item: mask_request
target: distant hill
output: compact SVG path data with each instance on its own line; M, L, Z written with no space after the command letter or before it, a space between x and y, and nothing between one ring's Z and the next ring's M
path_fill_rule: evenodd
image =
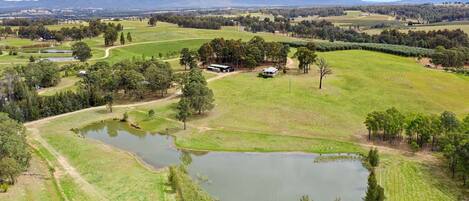
M417 3L442 2L439 0L404 0L400 1L388 0L336 0L332 1L328 0L0 0L0 8L31 7L56 8L102 8L125 9L154 9L177 8L186 8L190 7L199 8L220 7L239 6L292 6L337 5L351 5L370 4L387 2L402 3Z

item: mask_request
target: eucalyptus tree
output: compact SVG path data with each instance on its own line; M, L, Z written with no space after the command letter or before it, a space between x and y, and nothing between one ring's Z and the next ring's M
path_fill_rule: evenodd
M310 65L314 63L316 60L317 54L316 56L315 52L310 50L305 47L302 47L298 48L296 53L293 56L299 60L299 68L301 71L302 69L305 74L308 73L309 73Z
M327 61L323 58L319 58L316 62L318 67L319 76L320 78L319 89L322 89L323 78L324 79L326 75L328 75L332 74L332 70L330 66Z

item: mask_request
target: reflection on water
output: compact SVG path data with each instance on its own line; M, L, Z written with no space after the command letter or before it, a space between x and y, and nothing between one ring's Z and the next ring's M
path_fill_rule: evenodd
M73 51L72 50L68 50L54 49L48 49L44 50L40 50L40 53L73 53Z
M137 154L141 158L150 165L159 168L182 163L187 164L190 175L208 192L214 197L224 201L296 201L303 195L307 194L316 201L332 201L338 197L347 201L360 201L365 192L368 172L359 161L348 160L319 163L314 163L314 159L319 155L299 153L249 153L227 152L189 152L176 149L172 137L149 133L133 129L126 125L116 121L110 121L91 125L83 129L82 133L86 136Z
M62 62L75 61L77 60L73 57L48 57L50 58L45 58L42 60L48 60L52 62Z

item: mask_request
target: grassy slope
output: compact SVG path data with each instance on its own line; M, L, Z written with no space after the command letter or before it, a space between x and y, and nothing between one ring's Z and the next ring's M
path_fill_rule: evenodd
M120 109L116 109L114 114L109 114L105 109L92 112L84 112L74 115L62 118L40 126L39 129L45 139L55 148L65 155L69 161L82 175L88 182L95 186L98 191L110 200L168 200L165 192L167 189L167 172L164 170L157 172L152 171L143 166L138 162L128 153L105 145L99 142L85 139L75 134L68 129L72 128L81 127L96 121L117 117L121 116L124 110ZM73 200L96 200L96 198L90 197L69 177L65 175L60 181L64 189L66 195Z
M360 11L346 11L346 15L342 16L338 16L320 17L316 16L302 17L295 18L295 21L298 22L305 20L324 20L329 21L333 23L337 26L342 26L347 29L349 25L359 25L363 28L364 27L370 27L368 26L379 24L384 22L385 23L392 23L397 24L401 23L397 21L396 22L394 17L386 15L375 14L367 15L361 15L366 13L364 13Z
M184 47L195 48L197 44L201 44L203 41L191 40L194 39L210 39L220 37L227 39L239 39L248 40L256 35L262 36L264 38L268 41L286 41L299 40L294 38L266 33L261 33L255 34L247 32L238 31L230 27L225 27L221 30L194 29L186 28L181 28L176 25L162 22L159 22L156 27L148 27L147 22L133 21L121 21L124 27L124 33L130 32L133 38L133 43L149 42L153 41L182 40L187 40L187 46L184 41L164 43L156 43L162 45L166 45L166 48L158 48L156 44L142 44L123 48L121 55L130 52L133 54L127 57L137 56L141 57L142 53L148 56L154 55L160 52L163 53L177 51L177 52ZM104 56L104 49L102 36L91 39L84 40L91 46L94 51L94 58L99 58ZM120 49L115 49L110 52L116 52ZM155 48L157 49L154 51L149 51Z
M325 89L317 90L318 80L315 70L308 75L293 75L281 76L274 79L262 79L256 78L256 73L245 73L232 77L227 78L221 82L215 82L210 84L216 95L216 107L211 116L195 121L199 124L216 129L265 133L306 137L317 137L349 141L356 134L364 133L363 118L370 111L387 108L394 106L404 112L430 112L439 113L445 110L453 111L460 115L469 113L468 94L463 92L468 90L469 78L463 76L424 69L409 58L405 58L379 53L363 51L339 51L319 54L328 60L335 73L325 79ZM289 92L289 83L291 83L291 92Z
M446 166L439 164L433 164L426 162L419 162L418 158L398 156L396 155L384 155L381 160L381 164L377 171L378 179L378 183L384 187L387 200L392 201L423 200L421 201L430 200L440 201L453 200L461 200L462 195L460 189L459 183L455 184L453 180L446 174L447 172Z
M73 91L76 90L76 85L74 84L80 80L80 78L78 77L73 76L71 77L66 77L62 78L60 82L57 86L48 88L46 88L38 92L39 95L48 96L54 95L55 94L60 91L64 91L71 90Z
M337 145L342 141L356 141L356 135L366 133L362 124L365 114L370 111L394 106L403 111L429 112L438 113L444 110L450 110L462 115L469 112L469 95L463 92L469 90L469 78L458 75L424 69L412 59L365 51L344 51L319 54L329 60L335 74L325 79L325 88L321 92L317 88L317 75L299 75L281 76L274 79L257 79L255 73L245 73L209 84L216 94L216 108L206 117L193 120L192 124L216 129L207 131L196 130L185 134L178 134L177 145L185 147L198 149L244 151L309 151L323 153L338 151L363 151L356 145L346 143ZM458 187L443 174L442 167L421 163L412 156L386 155L379 174L389 200L456 200ZM292 93L288 92L290 78L292 85Z
M176 133L178 145L182 147L212 150L260 151L300 151L325 153L335 151L363 152L359 145L340 141L350 141L351 136L363 130L361 122L365 113L372 109L382 109L394 105L403 110L410 110L439 112L444 109L452 110L461 114L468 111L467 98L460 90L467 90L467 78L443 72L432 71L422 68L410 59L378 53L362 51L328 52L320 55L329 59L336 74L326 79L326 88L320 93L316 88L316 75L297 75L283 76L273 79L261 79L256 77L254 73L244 73L211 83L210 87L215 90L217 108L209 115L191 120L192 128L185 132ZM104 194L116 200L163 197L164 176L167 172L153 173L145 169L127 154L94 141L81 138L72 133L69 129L83 126L93 122L114 117L120 117L125 110L116 108L114 114L109 114L103 110L84 112L52 121L40 127L41 132L48 142L65 155L83 176ZM455 200L455 193L447 189L457 189L452 182L443 183L436 177L430 176L441 169L431 170L410 158L393 155L385 156L380 177L389 183L383 184L390 200ZM178 125L164 118L174 118L174 100L163 105L157 104L129 109L131 117L145 129L156 131L166 127L173 128ZM157 117L152 120L144 116L149 109L155 109ZM408 191L416 191L425 193L426 197L416 197ZM292 78L292 92L287 94L288 82ZM409 185L395 185L396 182L405 182ZM217 129L206 131L205 127L213 127ZM60 183L67 184L71 182L66 180ZM428 178L435 179L430 183ZM80 193L69 193L76 196ZM378 105L376 108L369 105Z

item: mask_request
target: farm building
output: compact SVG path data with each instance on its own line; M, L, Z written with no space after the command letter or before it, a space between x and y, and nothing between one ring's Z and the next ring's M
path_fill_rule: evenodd
M273 76L277 75L278 71L278 69L274 67L267 67L269 68L264 68L262 72L262 75L265 77L275 77Z
M208 70L216 72L233 72L234 70L234 68L230 66L223 65L217 64L211 64L211 65L207 67L207 71Z

